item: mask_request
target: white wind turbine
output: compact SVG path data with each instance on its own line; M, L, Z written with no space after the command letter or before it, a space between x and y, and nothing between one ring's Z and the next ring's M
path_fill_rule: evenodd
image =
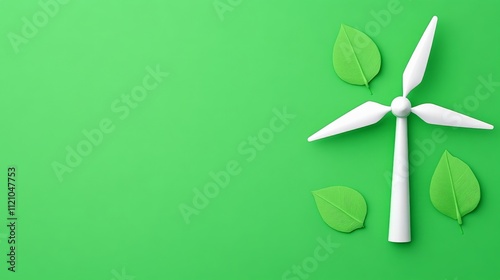
M403 73L403 95L395 98L392 102L390 107L369 101L355 108L331 123L310 137L307 141L312 141L374 124L390 111L397 117L396 124L395 142L390 213L389 234L388 241L402 243L411 241L410 222L409 190L408 155L407 116L411 113L415 114L427 123L437 125L483 129L493 129L492 125L442 107L432 104L422 104L412 108L410 101L406 98L410 91L420 84L423 78L430 52L438 19L434 16L427 27L411 57Z

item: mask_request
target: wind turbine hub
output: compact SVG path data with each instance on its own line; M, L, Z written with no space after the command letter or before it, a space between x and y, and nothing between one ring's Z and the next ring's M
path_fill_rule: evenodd
M405 118L406 117L410 114L411 110L411 104L409 100L405 97L399 96L394 99L391 104L391 109L393 114L397 117Z

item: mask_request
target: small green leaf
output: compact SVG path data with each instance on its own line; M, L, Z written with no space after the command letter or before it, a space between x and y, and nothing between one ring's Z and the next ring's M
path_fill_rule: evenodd
M476 208L480 200L480 187L477 179L468 165L459 159L453 156L446 150L442 156L433 175L430 187L430 196L432 203L437 210L449 217L457 220L460 226L462 223L462 217L471 212Z
M381 65L381 56L378 48L374 42L364 33L354 28L342 24L333 49L333 62L334 68L338 76L343 80L348 83L356 85L364 85L369 88L368 83L379 73Z
M342 186L335 186L318 190L313 192L317 207L323 220L331 227L336 230L343 232L351 232L359 228L363 227L367 211L366 201L360 193L350 188Z

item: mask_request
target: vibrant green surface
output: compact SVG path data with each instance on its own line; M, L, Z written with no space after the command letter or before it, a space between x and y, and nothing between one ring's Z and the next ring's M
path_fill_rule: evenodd
M364 33L352 27L342 24L336 39L333 50L333 65L336 72L341 79L349 83L356 85L364 85L368 87L368 83L379 73L381 65L381 59L380 52L374 41Z
M411 176L412 244L394 244L387 242L392 162L395 120L389 115L376 125L312 143L305 141L314 131L367 100L388 104L401 93L401 74L425 27L434 14L440 17L425 79L409 96L414 105L431 102L497 125L500 114L500 40L497 0L462 2L401 0L400 5L390 1L227 1L227 11L214 9L214 1L68 1L36 32L25 30L29 37L16 54L7 34L21 34L26 19L43 10L36 1L13 1L1 0L0 49L0 115L3 131L0 154L4 190L0 194L0 218L4 224L7 210L7 166L17 166L18 200L18 273L7 272L5 226L0 227L0 279L34 280L127 279L120 274L133 275L135 280L173 279L329 279L499 279L500 237L500 179L498 172L500 129L489 131L430 126L413 115L409 117ZM428 188L435 168L445 148L470 165L482 186L482 199L477 209L468 215L461 234L455 223L432 207ZM373 94L339 80L332 66L332 50L340 24L344 22L367 33L377 44L384 60L380 73L370 84ZM332 230L319 217L311 191L333 185L355 186L366 198L369 208L364 229L346 235ZM64 174L61 183L53 169L54 161L65 165L68 152L85 142L88 134L98 128L105 132L100 142L96 132L92 151L80 161L71 156L72 172ZM150 81L147 67L156 68L171 75ZM181 205L196 210L187 224L179 209ZM144 78L150 91L146 97L139 92ZM206 189L212 198L202 199L197 193ZM136 98L144 98L141 102L127 100L133 89Z
M439 211L453 219L457 220L460 225L462 224L462 217L473 211L477 206L480 201L480 187L477 179L469 166L458 158L453 156L446 150L442 156L438 164L431 180L430 191L431 202Z
M366 202L362 195L357 191L351 188L342 186L333 186L314 191L313 192L317 207L323 220L331 227L336 230L349 233L359 228L363 227L367 211L367 207Z

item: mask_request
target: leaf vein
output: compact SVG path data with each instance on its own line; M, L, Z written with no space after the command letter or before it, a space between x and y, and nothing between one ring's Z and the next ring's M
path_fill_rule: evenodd
M450 181L451 185L452 192L455 208L456 212L457 220L460 225L462 224L461 214L459 208L457 197L456 198L455 186L453 178L451 171L451 167L450 166L448 156L449 158L449 154L447 153L445 159L446 157L446 164L448 171Z
M344 210L330 201L320 195L316 193L315 195L327 202L329 204L333 206L357 222L361 225L364 223L360 221L360 220L353 216L349 213Z
M362 68L356 53L354 50L353 46L348 34L347 33L344 26L342 26L342 30L343 30L345 35L347 39L349 44L348 44L351 50L354 55L355 60L362 77L363 77L364 82L366 87L369 88L368 82Z

